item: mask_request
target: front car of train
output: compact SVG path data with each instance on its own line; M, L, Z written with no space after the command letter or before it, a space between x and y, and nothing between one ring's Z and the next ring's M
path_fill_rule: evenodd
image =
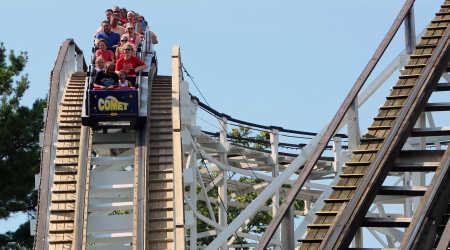
M157 59L152 40L152 32L147 26L142 40L138 45L136 51L136 57L145 63L147 66L144 70L137 72L135 76L133 87L104 89L98 89L94 87L95 72L93 63L89 67L88 77L85 84L85 91L82 118L83 125L96 128L107 127L129 127L133 128L141 126L145 123L147 116L148 91L152 81L156 75L157 69Z

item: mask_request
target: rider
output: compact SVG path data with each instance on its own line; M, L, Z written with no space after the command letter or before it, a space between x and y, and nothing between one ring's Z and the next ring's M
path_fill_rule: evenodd
M106 66L106 72L104 71L97 72L97 73L94 80L94 89L112 89L117 87L118 80L118 76L114 71L115 67L114 63L110 62L108 62Z
M136 72L144 70L147 66L144 62L132 54L134 53L133 45L128 45L123 49L124 55L124 56L118 59L116 65L115 69L118 74L121 70L124 70L127 75L127 79L134 85L136 78Z
M114 51L116 46L117 46L120 41L120 34L119 34L115 32L111 31L111 26L109 22L109 21L106 20L102 22L102 32L97 33L95 37L97 39L102 39L106 41L109 49Z

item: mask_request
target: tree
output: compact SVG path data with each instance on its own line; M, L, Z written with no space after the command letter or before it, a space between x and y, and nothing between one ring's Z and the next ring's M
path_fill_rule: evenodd
M45 100L39 99L34 102L31 108L21 105L22 98L29 85L28 75L21 73L24 69L28 59L26 52L19 52L17 55L12 49L7 54L4 44L0 42L0 191L0 219L7 219L11 214L17 212L29 212L33 210L37 202L37 193L33 192L34 182L34 176L39 170L40 151L39 146L39 134L42 128L43 110L46 104ZM25 232L29 231L29 223L25 223L15 233L9 232L4 235L0 235L0 245L2 248L5 237L10 239L18 243L22 246L32 247L32 240L31 236L27 236Z

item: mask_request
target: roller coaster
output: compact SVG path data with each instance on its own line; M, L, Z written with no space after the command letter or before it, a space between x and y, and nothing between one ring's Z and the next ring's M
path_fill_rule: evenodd
M416 37L414 23L414 0L407 0L383 39L328 125L318 133L296 130L244 121L220 112L189 92L189 74L183 66L180 47L172 48L172 74L168 76L158 75L156 53L150 41L151 31L146 29L141 49L136 55L149 66L137 76L137 89L98 91L92 89L92 65L87 65L83 53L72 38L61 45L51 76L41 144L42 150L38 189L39 194L38 207L33 229L35 249L354 249L450 249L450 147L450 127L448 94L450 90L450 0L446 0L426 28ZM359 125L360 108L382 86L390 86L391 90L363 135ZM369 78L403 24L405 32L405 49L370 82ZM205 123L218 130L205 130ZM389 83L392 77L398 78L395 84ZM437 122L435 116L445 117Z

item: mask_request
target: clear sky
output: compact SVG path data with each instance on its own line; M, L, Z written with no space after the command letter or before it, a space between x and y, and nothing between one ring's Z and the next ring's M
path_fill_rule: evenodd
M159 38L160 43L156 48L159 60L159 73L170 74L170 52L173 45L180 44L184 64L193 76L209 102L214 108L237 118L263 124L301 130L318 131L330 121L343 99L395 18L405 0L385 0L371 1L367 0L321 1L288 0L284 1L255 0L239 1L235 0L223 1L194 0L188 1L111 1L107 0L95 1L80 0L76 1L46 0L37 1L21 0L2 0L1 6L3 23L0 38L8 49L29 51L29 63L25 70L29 75L32 84L23 103L30 104L36 97L45 97L49 84L49 75L54 63L59 46L67 38L74 38L89 60L93 33L104 18L104 10L116 4L134 10L144 15ZM416 0L416 31L422 31L444 0ZM382 64L386 63L402 49L403 33L399 35ZM381 104L381 100L369 107L372 111ZM0 220L0 234L3 228Z

